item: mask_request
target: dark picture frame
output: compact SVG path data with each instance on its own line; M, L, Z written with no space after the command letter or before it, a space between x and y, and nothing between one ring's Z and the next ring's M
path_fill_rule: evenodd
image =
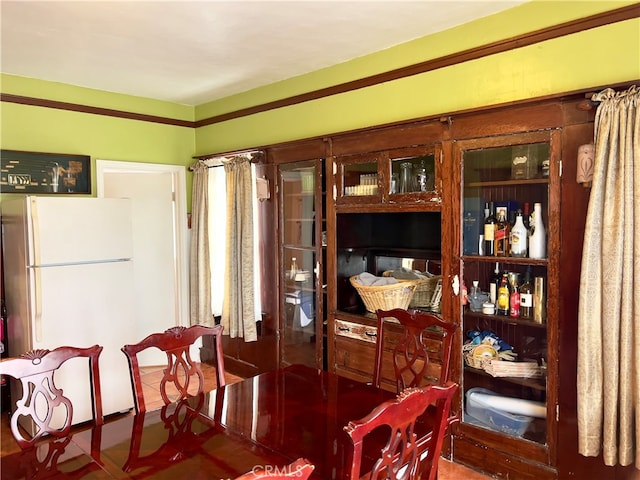
M90 156L84 155L45 153L8 150L0 150L0 192L5 193L67 194L91 194L91 187Z

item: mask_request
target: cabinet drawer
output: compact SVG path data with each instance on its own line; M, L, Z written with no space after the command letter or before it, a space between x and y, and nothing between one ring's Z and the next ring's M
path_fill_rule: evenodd
M347 337L375 344L377 335L377 329L376 327L335 319L334 333L336 337Z

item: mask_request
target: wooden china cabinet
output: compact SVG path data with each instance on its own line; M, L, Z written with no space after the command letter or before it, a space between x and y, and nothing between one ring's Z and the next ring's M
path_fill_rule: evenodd
M376 332L375 314L367 311L348 278L365 271L378 275L400 265L416 265L442 275L441 317L458 325L451 367L451 379L461 385L454 407L462 422L454 426L445 453L458 462L501 478L530 479L554 479L558 478L559 437L565 438L576 429L571 420L561 421L560 346L563 322L573 322L574 306L562 301L561 292L572 282L560 272L575 271L576 255L562 254L562 224L563 184L576 182L562 177L563 164L575 164L575 147L592 139L593 114L577 108L582 99L576 96L459 114L439 119L332 136L327 164L327 248L328 367L343 376L371 382ZM529 204L531 212L539 202L546 235L544 258L487 257L478 249L486 202L493 202L511 214ZM498 272L508 272L521 283L527 273L543 285L542 317L533 319L472 312L460 295L462 282L470 289L474 279L486 293L498 262ZM465 363L462 347L472 331L490 332L511 346L519 361L535 362L535 377L495 376ZM516 424L493 423L486 410L479 420L469 397L476 393L499 396L536 410L532 415L517 417ZM405 163L410 163L413 171L425 167L434 177L428 192L407 190L399 185ZM514 170L514 159L526 157L531 167L525 174ZM581 242L580 230L564 233L566 241ZM468 221L471 213L475 217L475 226ZM570 315L567 319L560 318L560 311ZM575 356L575 345L567 357Z
M437 120L398 127L384 128L335 136L331 140L331 155L327 164L327 191L332 194L327 204L327 231L336 233L328 236L328 308L329 368L341 375L366 382L372 379L376 332L376 318L374 313L368 311L350 282L350 277L365 272L380 276L383 271L396 269L402 266L440 271L446 263L447 254L441 252L443 226L442 211L443 198L442 149L443 124Z

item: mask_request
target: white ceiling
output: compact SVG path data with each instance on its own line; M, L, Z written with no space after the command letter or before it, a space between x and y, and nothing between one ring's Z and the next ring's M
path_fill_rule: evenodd
M99 1L87 0L64 1L0 0L1 29L1 72L190 105L200 104L330 66L504 10L526 1L516 0L327 1L243 1Z

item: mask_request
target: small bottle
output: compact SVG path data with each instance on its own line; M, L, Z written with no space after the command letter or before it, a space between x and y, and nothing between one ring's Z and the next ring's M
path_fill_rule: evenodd
M484 226L484 255L489 256L495 256L495 243L494 241L497 224L497 220L495 216L495 212L494 203L490 201L490 207L489 216L485 219Z
M510 239L511 256L516 257L524 257L527 255L528 239L528 232L523 222L523 218L522 211L518 209L517 213L515 223L511 230Z
M499 269L499 264L500 263L496 262L495 267L494 274L490 281L489 288L490 302L496 304L497 299L497 291L501 276Z
M521 298L516 278L518 277L514 275L514 279L511 284L511 292L509 302L509 317L516 318L520 317L521 303Z
M480 312L482 309L482 303L478 300L479 296L479 280L474 280L472 284L471 292L469 295L468 300L470 305L470 309L475 312Z
M501 210L499 214L496 229L494 235L494 245L495 243L494 252L495 256L505 257L509 255L509 244L510 226L507 220L505 211Z
M290 271L290 275L289 275L291 280L294 280L297 272L298 272L297 260L296 257L292 257L292 259Z
M528 267L525 275L523 283L520 287L520 312L521 318L528 319L532 319L533 309L533 287L531 283L531 267Z
M509 315L509 310L510 292L507 274L503 272L500 282L497 293L497 299L496 304L497 310L496 314L507 316Z
M540 203L534 203L534 211L531 217L532 231L529 238L529 258L541 259L546 257L546 235L543 223L541 205Z

